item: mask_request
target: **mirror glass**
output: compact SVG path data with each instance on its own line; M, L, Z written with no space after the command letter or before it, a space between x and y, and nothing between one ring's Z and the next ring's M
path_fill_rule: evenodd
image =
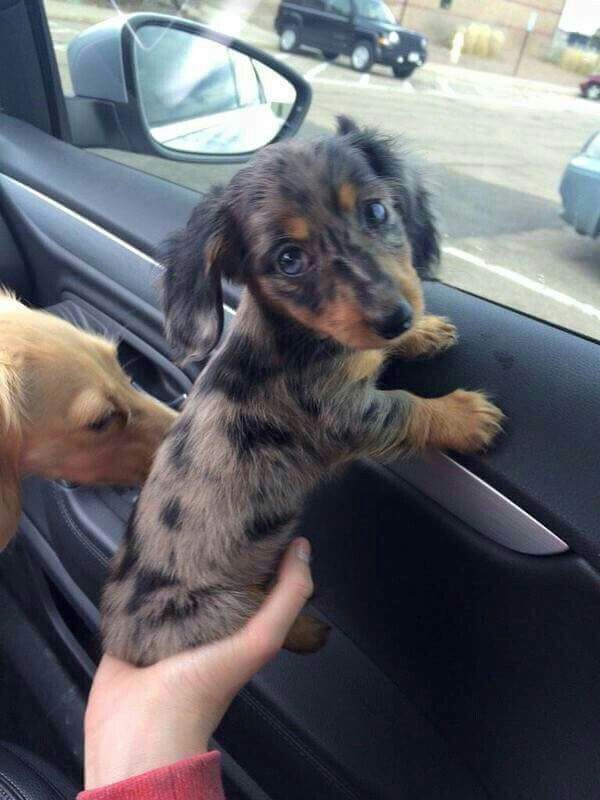
M194 32L149 23L136 30L135 65L139 98L151 136L164 147L190 154L232 155L253 152L273 140L286 122L296 100L296 91L292 84L277 72L259 61Z

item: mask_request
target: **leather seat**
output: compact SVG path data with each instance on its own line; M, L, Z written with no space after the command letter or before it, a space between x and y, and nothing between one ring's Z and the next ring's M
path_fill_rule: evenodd
M0 741L0 800L74 800L78 791L77 787L64 777L53 767L47 764L41 759L14 745Z

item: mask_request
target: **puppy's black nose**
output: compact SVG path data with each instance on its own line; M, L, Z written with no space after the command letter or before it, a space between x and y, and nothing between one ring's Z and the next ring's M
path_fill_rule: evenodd
M399 336L410 328L413 320L413 314L411 306L407 302L402 301L393 312L374 324L374 329L378 335L385 339L391 340Z

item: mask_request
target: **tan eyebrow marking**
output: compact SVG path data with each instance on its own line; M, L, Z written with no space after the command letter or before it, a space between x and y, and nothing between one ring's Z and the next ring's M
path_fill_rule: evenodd
M356 187L348 182L343 182L338 189L338 198L340 207L346 211L351 211L355 208L358 193Z
M293 216L283 220L283 227L285 231L291 238L299 240L308 240L310 233L310 229L308 221L304 217L298 216Z

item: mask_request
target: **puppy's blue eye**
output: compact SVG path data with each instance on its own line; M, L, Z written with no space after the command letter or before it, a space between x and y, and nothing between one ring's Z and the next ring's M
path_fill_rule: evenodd
M280 252L277 258L277 265L279 270L285 274L291 276L295 276L304 272L308 266L308 259L305 252L300 248L296 246L288 246Z
M379 201L368 201L364 207L364 214L367 224L371 227L377 227L387 222L388 214L386 207Z

